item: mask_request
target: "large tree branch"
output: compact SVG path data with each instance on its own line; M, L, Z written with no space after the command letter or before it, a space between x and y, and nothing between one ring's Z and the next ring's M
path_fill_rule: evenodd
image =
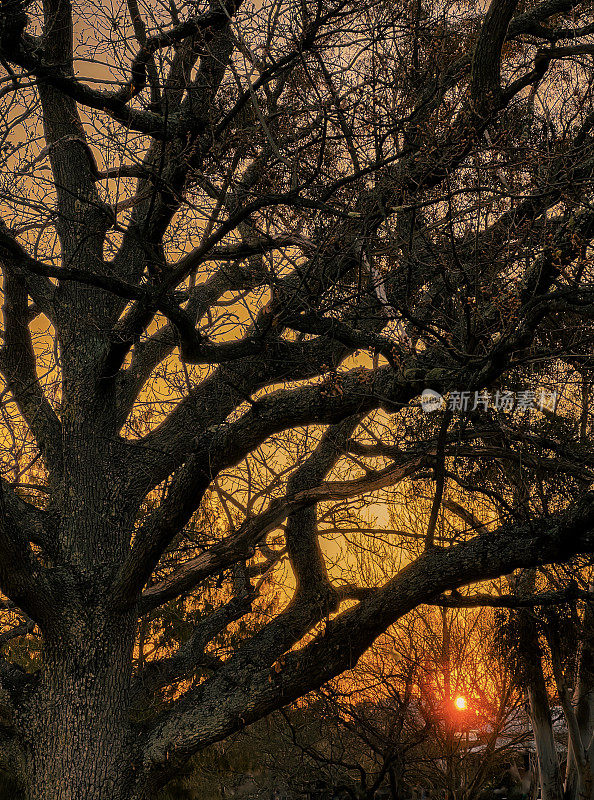
M518 568L567 559L576 554L594 552L594 493L588 493L575 505L534 523L504 526L497 531L480 534L469 541L449 548L433 548L403 570L371 596L327 623L325 631L304 647L286 654L273 679L268 665L263 666L254 652L250 661L242 660L241 652L205 684L189 693L179 705L157 722L146 743L143 768L149 780L174 768L177 761L288 703L356 664L357 660L376 638L399 618L417 606L434 599L444 592L470 583L500 576ZM243 688L250 685L250 694L247 702Z
M18 520L23 530L27 532L28 540L33 543L47 550L51 549L46 513L21 497L15 492L14 488L2 478L0 478L4 501L6 507L12 518Z
M223 421L240 404L246 402L259 409L262 401L252 401L251 395L269 384L290 380L299 381L319 375L323 365L338 365L349 352L345 346L332 340L318 339L306 342L292 342L281 339L276 333L268 339L268 346L265 350L266 358L253 356L220 368L212 375L190 391L164 422L139 441L139 466L143 472L136 475L134 491L143 494L170 474L193 453L201 453L205 464L211 468L213 449L209 447L214 435L219 436L227 429Z
M8 229L3 220L0 219L0 264L4 273L13 272L19 278L36 305L50 320L54 322L54 310L53 306L55 287L48 279L48 275L45 266L33 259L29 255L16 239L14 234ZM30 268L32 264L38 264L40 269L34 270Z
M486 593L474 593L463 595L456 591L433 600L428 604L449 608L480 608L480 607L513 609L565 604L580 599L591 603L594 599L594 593L582 590L574 585L570 585L560 590L518 595L512 594L498 596Z
M190 268L186 262L187 259L184 259L184 263L180 266L179 270L176 270L176 276L175 281L181 276L182 278L187 272ZM196 256L202 258L204 257L203 252L203 248L201 248L196 252ZM521 25L520 27L516 26L517 30L521 30ZM425 181L427 179L426 174L424 176ZM192 258L196 258L193 255ZM179 271L179 276L177 274ZM197 343L200 345L200 342ZM382 202L383 204L383 199Z
M62 464L61 439L61 424L44 393L37 374L35 356L29 327L28 294L20 279L9 270L4 274L4 301L3 312L5 328L4 345L0 351L0 368L22 415L38 445L48 468L54 476L59 473Z
M190 677L201 667L209 668L213 663L206 650L207 645L231 624L251 611L253 596L244 593L230 600L212 612L197 624L188 640L179 646L176 652L171 657L149 661L136 677L132 691L134 695L150 697L160 688Z
M266 510L254 517L248 518L237 531L211 547L202 554L184 563L159 583L149 587L142 593L141 612L145 613L166 601L190 590L209 576L228 568L238 561L243 561L253 556L257 545L289 515L324 501L349 499L386 487L406 478L428 462L424 455L407 462L390 465L379 471L371 471L363 477L352 481L323 482L316 486L296 491L292 494L271 501ZM120 573L114 594L116 602L126 602L126 598L133 598L145 580L148 570L153 568L154 554L147 567L145 553L148 548L139 546L133 549ZM142 532L142 540L152 534L158 539L163 534L161 529ZM171 513L176 505L167 503L167 510ZM294 556L297 542L291 541ZM160 520L155 519L153 525Z
M492 0L480 32L475 48L472 63L471 96L477 108L486 110L491 105L496 103L500 92L501 52L513 14L518 4L518 0Z
M351 414L366 413L380 405L392 411L404 406L427 385L434 385L443 393L453 386L465 385L472 389L486 386L505 366L509 353L531 341L535 321L543 317L552 302L556 308L576 293L569 291L534 300L527 309L526 319L497 344L487 358L481 358L476 365L450 370L429 370L420 366L422 358L414 359L418 366L395 375L391 369L385 368L371 372L364 370L353 370L341 376L334 376L329 385L311 386L296 390L280 390L251 403L253 408L236 422L213 427L194 444L186 441L183 447L192 448L193 455L171 485L170 496L179 499L165 505L147 525L138 541L138 548L146 548L144 556L137 561L135 566L128 565L129 576L135 573L134 581L128 577L126 594L139 590L141 582L146 581L163 548L187 521L211 478L222 469L235 465L252 449L260 445L271 434L296 425L338 422ZM236 399L228 392L220 410L225 417L234 405ZM167 470L167 459L161 459L158 466ZM201 407L213 407L213 403L202 403ZM204 383L199 389L199 394L205 389ZM587 291L584 300L591 295Z
M15 511L21 507L10 495L4 482L0 482L0 587L5 595L37 623L43 624L51 613L50 586L41 564L31 548L30 541L33 537L23 525L23 521L15 517Z
M159 138L167 139L192 132L202 133L202 125L197 132L194 120L176 115L166 116L148 111L143 111L129 107L128 102L143 90L146 82L146 65L157 50L174 45L187 37L199 34L206 43L218 29L227 25L229 17L225 10L214 10L199 17L193 17L169 30L149 38L141 48L132 62L130 78L120 90L110 92L93 89L76 79L70 69L64 69L64 65L72 62L72 21L70 4L63 0L51 3L46 3L45 14L45 59L39 57L35 41L20 30L0 42L3 52L13 62L37 75L40 85L46 85L55 91L54 97L64 98L59 106L78 103L107 113L127 128Z
M358 223L351 222L345 227L344 234L348 256L336 260L336 265L332 269L341 274L356 266L355 252L359 250L361 241L385 219L385 208L390 207L394 194L394 182L402 191L409 190L418 192L421 187L427 189L444 179L450 169L466 155L472 142L482 131L486 123L483 118L473 113L468 121L461 113L458 132L453 138L457 144L445 149L445 155L440 148L436 148L440 155L439 161L432 163L423 162L422 167L412 158L394 174L390 173L389 179L380 181L377 189L363 197L359 204L361 211L352 212ZM187 442L189 428L187 424L180 425L182 419L187 423L187 412L194 404L187 398L160 428L146 439L147 444L166 453L179 437ZM182 260L177 271L168 278L171 284L183 279L191 267ZM325 269L321 274L328 280L328 274ZM174 462L178 457L175 453L171 453ZM316 274L315 271L308 270L309 274Z
M319 545L316 503L310 506L299 509L288 515L285 533L287 550L296 583L296 594L312 597L330 583L324 556ZM287 493L291 495L314 490L324 479L340 458L344 455L347 442L361 420L361 416L355 415L341 423L329 427L324 433L318 445L311 454L294 472L287 481Z
M84 261L93 265L101 263L104 233L112 221L100 199L95 182L96 165L90 151L76 102L53 85L40 80L37 85L42 108L43 129L57 197L56 227L62 246L62 260L67 267L71 260ZM73 81L73 20L70 0L45 0L43 4L43 35L36 45L42 44L47 74L61 74L66 82ZM1 43L9 58L23 54L27 49L24 35L13 41ZM33 63L21 63L26 69L34 69ZM85 237L79 238L79 230L85 230Z

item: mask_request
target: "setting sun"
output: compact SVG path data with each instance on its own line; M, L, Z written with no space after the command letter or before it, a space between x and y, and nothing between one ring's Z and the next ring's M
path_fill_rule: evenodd
M466 698L462 696L457 696L455 699L454 703L457 709L461 711L467 710L467 706L468 707Z

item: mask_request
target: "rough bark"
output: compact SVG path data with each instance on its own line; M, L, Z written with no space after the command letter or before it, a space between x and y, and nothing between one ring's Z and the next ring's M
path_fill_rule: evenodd
M129 800L134 783L133 756L134 748L128 713L131 654L135 629L133 616L110 618L107 614L75 607L56 627L52 637L47 636L44 645L44 664L38 687L21 705L19 712L24 758L24 783L28 798L40 800L107 800Z
M522 678L528 697L530 722L532 726L538 761L539 777L543 800L561 800L563 793L559 760L554 734L548 692L543 670L543 656L538 627L530 611L524 609L517 611L518 637L519 650L518 656ZM536 573L532 570L525 574L518 587L520 593L533 590L535 582Z
M594 722L594 651L593 647L594 623L591 604L587 602L582 619L580 648L577 672L577 682L574 695L575 711L581 742L585 749L588 760L591 764L594 756L593 742ZM575 800L583 795L582 782L576 760L572 739L569 740L568 749L564 793L565 800Z

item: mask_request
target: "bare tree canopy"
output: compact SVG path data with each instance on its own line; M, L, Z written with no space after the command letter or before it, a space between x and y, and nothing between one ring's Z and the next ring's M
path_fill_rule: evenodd
M44 646L36 670L24 670L6 657L0 671L9 716L1 728L3 753L31 800L143 800L152 796L190 756L352 668L371 643L405 613L426 602L456 603L449 590L540 564L560 562L594 552L593 451L588 407L593 371L594 12L588 0L492 0L490 4L424 0L287 0L138 3L0 0L1 199L0 258L3 278L0 588L15 620L14 638L36 632ZM324 532L343 527L352 502L402 488L391 531L367 534L398 554L370 577L339 580ZM217 599L178 648L162 659L143 659L138 630L170 603L200 603L206 595ZM287 560L287 595L258 622L241 628L265 593L266 578ZM407 539L396 520L415 499L415 479L432 487L432 499ZM459 407L424 415L418 397L427 389L461 399ZM517 401L538 387L559 394L556 410ZM227 630L237 630L220 658L211 643ZM517 399L505 408L486 403L485 391Z

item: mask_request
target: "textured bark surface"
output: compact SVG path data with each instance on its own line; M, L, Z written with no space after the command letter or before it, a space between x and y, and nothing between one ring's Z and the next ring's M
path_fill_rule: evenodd
M530 717L537 752L540 782L543 800L559 800L563 797L559 760L554 737L548 695L541 669L536 668L532 671L531 682L528 688L528 695L530 707Z
M523 609L517 612L518 640L518 661L522 682L528 698L529 712L538 763L539 781L543 800L561 800L563 794L559 758L556 745L549 699L549 695L543 670L543 653L540 641L540 632L533 614L528 610ZM536 570L528 570L521 574L513 589L517 594L528 594L534 592L536 580Z
M575 714L582 746L584 747L588 763L592 765L594 757L594 618L591 607L588 603L585 609L581 626L581 644L577 672L577 683L574 694ZM580 798L591 800L592 792L587 792L583 785L576 760L575 750L571 737L568 743L567 761L564 788L564 800L576 800Z
M53 648L46 646L44 672L39 688L21 710L21 720L24 737L23 747L26 760L25 778L28 798L42 800L107 800L130 800L134 780L132 739L127 712L133 632L129 620L115 620L108 624L95 613L86 617L84 611L77 609L76 637L60 637Z

